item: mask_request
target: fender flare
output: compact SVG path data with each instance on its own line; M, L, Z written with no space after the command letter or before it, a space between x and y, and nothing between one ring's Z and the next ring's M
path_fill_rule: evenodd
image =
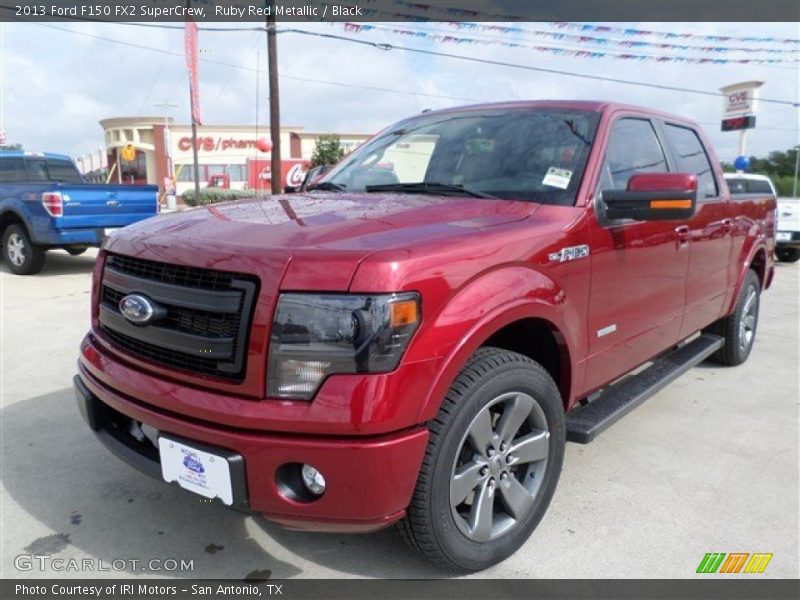
M568 313L573 304L565 298L563 290L549 276L529 267L524 270L550 284L545 294L538 297L517 294L515 298L498 304L475 320L468 329L447 352L435 378L428 387L425 397L420 404L417 422L424 422L434 418L449 388L467 361L481 345L495 333L507 325L526 319L536 319L545 323L551 330L562 352L562 364L568 371L568 389L573 391L579 388L581 374L576 366L574 349L580 346L574 332L571 336L567 324L571 320ZM484 274L473 279L448 301L434 323L443 319L448 307L454 305L464 294L464 290L481 286L487 278ZM562 400L566 408L571 399L565 396ZM418 341L425 344L425 335ZM537 292L540 288L529 291Z
M29 237L33 240L33 232L30 224L24 213L17 208L13 203L10 202L0 210L0 223L10 214L15 216L22 224L24 226Z
M758 237L754 242L746 256L745 260L741 263L736 283L732 297L725 314L728 315L732 313L735 308L735 304L747 273L759 252L763 251L765 256L765 262L768 255L765 241L762 237ZM765 270L761 283L762 287L766 286L770 274ZM765 269L768 267L765 263Z

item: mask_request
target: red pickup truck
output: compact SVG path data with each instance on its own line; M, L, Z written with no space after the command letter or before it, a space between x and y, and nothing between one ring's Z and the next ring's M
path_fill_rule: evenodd
M754 344L761 291L770 286L774 267L775 199L770 195L732 199L713 151L698 125L686 119L635 107L607 103L542 101L484 105L425 113L391 126L347 157L305 193L208 206L132 225L106 241L93 274L91 330L82 342L75 390L83 417L108 448L143 471L234 508L257 512L290 528L367 533L397 522L413 546L434 563L456 570L479 570L506 558L526 541L545 513L558 482L566 441L585 443L673 379L706 358L731 366L745 362Z

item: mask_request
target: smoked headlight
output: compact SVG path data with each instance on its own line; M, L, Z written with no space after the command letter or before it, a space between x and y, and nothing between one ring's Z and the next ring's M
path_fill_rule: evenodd
M333 374L389 372L396 368L421 319L419 294L409 293L370 295L285 293L280 295L272 328L267 369L267 396L274 398L311 399L327 376Z

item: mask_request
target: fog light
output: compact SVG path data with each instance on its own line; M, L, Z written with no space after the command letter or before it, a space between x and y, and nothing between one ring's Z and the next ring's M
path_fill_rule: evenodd
M321 473L317 469L312 466L307 464L303 464L301 471L303 482L307 489L318 497L324 493L326 485L325 479Z

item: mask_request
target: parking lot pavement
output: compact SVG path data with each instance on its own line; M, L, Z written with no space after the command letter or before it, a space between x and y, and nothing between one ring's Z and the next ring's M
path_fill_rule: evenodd
M0 576L5 577L108 577L133 575L212 578L277 577L427 577L444 575L417 558L391 530L361 537L288 532L263 520L236 513L140 474L107 452L82 423L70 389L79 341L88 327L90 278L95 252L75 258L53 251L42 274L19 278L2 271L2 404L0 408L2 480ZM798 409L798 299L800 292L800 265L780 265L773 288L764 294L757 343L750 360L738 369L701 364L586 446L568 445L563 475L551 508L531 540L512 558L478 576L553 578L603 577L690 578L706 552L766 552L775 554L763 577L798 577L798 564ZM102 558L104 568L124 567L122 571L66 572L16 569L15 557L25 553L65 558ZM174 572L143 570L151 559L193 560L193 571Z

